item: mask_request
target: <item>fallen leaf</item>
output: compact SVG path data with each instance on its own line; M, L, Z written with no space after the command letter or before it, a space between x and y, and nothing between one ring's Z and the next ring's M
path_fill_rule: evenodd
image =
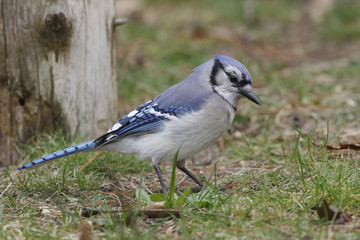
M328 150L341 150L341 148L339 144L335 143L328 143L330 144L326 144L328 145L326 146ZM319 144L318 146L320 146Z
M316 210L319 217L319 218L324 219L328 221L333 221L334 219L334 223L332 224L343 224L346 222L350 222L352 221L350 216L345 212L339 210L338 207L334 206L329 206L329 205L326 200L323 200L323 202L321 206L316 206L314 209Z
M342 141L344 142L337 143L333 143L327 144L327 149L330 150L346 150L350 149L353 150L360 150L360 141Z
M360 150L360 141L356 142L340 142L340 147L344 149L344 148L348 149L349 147L349 149Z
M180 215L180 211L176 209L168 209L164 207L165 201L161 201L163 202L157 202L147 205L145 209L144 210L144 214L148 215L151 218L163 218L167 217L171 215L179 216Z

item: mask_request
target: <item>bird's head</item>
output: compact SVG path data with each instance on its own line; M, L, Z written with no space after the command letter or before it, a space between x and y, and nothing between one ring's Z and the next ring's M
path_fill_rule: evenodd
M210 76L210 81L213 90L227 101L235 108L238 98L245 97L256 104L260 105L260 101L253 91L252 86L252 82L251 77L248 71L243 64L236 60L227 56L215 55L213 65Z

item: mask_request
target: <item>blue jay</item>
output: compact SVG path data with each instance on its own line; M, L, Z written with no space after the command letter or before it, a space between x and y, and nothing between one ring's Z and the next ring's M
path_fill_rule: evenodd
M260 102L252 89L252 81L249 73L245 66L236 60L226 56L216 55L213 59L195 68L192 74L181 82L171 87L152 100L145 103L122 118L109 129L107 133L94 140L71 146L37 159L17 169L28 169L41 164L47 163L52 160L85 151L111 151L135 155L140 159L151 159L156 172L164 195L167 191L159 166L163 162L172 161L178 149L177 167L191 178L202 188L203 182L185 167L185 159L194 155L218 139L223 133L229 129L235 115L239 98L245 97L260 106Z

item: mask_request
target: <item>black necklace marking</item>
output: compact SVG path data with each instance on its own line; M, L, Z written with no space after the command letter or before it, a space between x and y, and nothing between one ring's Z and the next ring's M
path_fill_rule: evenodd
M237 109L237 107L232 104L225 98L214 89L213 88L214 93L215 93L219 96L233 108L235 112Z

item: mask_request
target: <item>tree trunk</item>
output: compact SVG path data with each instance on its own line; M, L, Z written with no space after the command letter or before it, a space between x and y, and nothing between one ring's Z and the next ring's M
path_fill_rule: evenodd
M1 0L0 10L0 166L6 166L17 163L19 156L16 150L16 144L23 142L38 132L47 131L59 123L63 126L66 133L71 137L76 133L82 136L93 137L102 133L116 120L117 112L117 96L115 74L114 41L114 0L101 1L55 0L30 1L26 0Z

